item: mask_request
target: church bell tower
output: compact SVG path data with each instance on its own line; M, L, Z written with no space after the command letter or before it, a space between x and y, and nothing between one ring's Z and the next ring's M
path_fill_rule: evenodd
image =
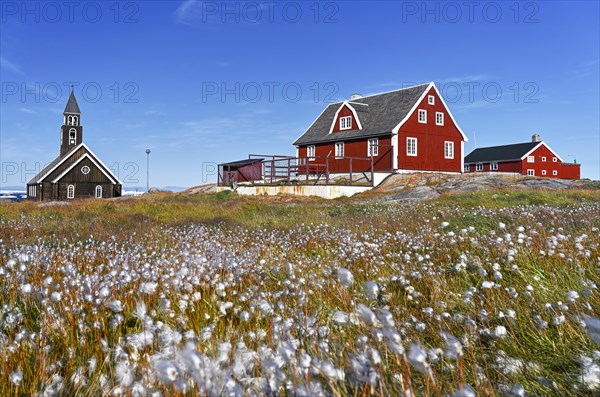
M61 130L61 139L60 156L62 156L74 147L83 142L83 136L80 116L82 115L74 94L73 86L65 109L63 113L64 117L64 121Z

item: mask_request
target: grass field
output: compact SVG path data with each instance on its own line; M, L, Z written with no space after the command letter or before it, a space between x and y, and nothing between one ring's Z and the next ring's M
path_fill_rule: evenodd
M505 190L449 195L424 203L380 204L362 198L333 200L241 197L229 192L206 195L162 194L109 201L84 201L65 206L40 206L35 203L0 204L0 395L122 395L126 396L191 395L331 395L335 396L392 395L589 395L600 391L600 189L551 191Z

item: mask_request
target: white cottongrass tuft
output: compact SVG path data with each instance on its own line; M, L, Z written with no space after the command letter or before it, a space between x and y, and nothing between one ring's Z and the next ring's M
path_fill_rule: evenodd
M172 362L168 360L161 359L154 362L154 368L157 377L160 382L164 384L170 384L174 383L177 378L178 373L178 369Z
M364 286L365 293L368 299L373 301L377 300L379 292L379 289L378 284L372 281L367 281Z
M431 375L431 369L429 364L427 361L427 353L424 348L417 344L412 343L409 348L409 352L407 358L410 363L420 372L427 375Z
M19 370L18 370L14 372L9 376L9 381L14 384L14 385L19 386L21 385L23 378L23 372Z
M586 315L584 315L583 320L585 324L585 329L590 338L596 343L600 345L600 319Z
M353 275L348 269L344 268L338 268L337 273L339 282L345 287L351 287L354 283L354 277Z
M357 305L356 313L358 318L364 323L371 326L379 326L380 324L376 316L373 311L364 304L361 303Z
M457 359L463 355L463 351L461 342L455 337L451 334L447 332L440 332L440 336L444 339L445 343L445 347L444 354L448 357L452 359Z

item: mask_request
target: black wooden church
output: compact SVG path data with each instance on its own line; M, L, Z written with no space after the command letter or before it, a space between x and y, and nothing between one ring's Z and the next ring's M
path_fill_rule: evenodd
M121 196L122 184L118 179L83 142L83 128L81 124L81 112L72 89L64 113L64 120L61 130L61 143L59 156L49 164L39 173L27 183L27 197L32 200L67 200L85 198L109 198Z

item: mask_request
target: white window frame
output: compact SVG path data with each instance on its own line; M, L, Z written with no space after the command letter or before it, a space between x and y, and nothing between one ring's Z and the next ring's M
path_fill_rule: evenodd
M535 159L535 157L533 156L527 156L527 163L534 163Z
M444 144L444 158L447 159L454 159L454 142L450 141L445 141Z
M335 157L338 158L343 158L344 156L344 142L336 142L335 145Z
M411 137L407 137L406 144L406 155L409 156L416 157L418 154L418 142L417 138Z
M542 170L541 173L544 177L547 173L547 171L546 170Z
M339 128L341 130L347 130L352 129L352 116L342 116L344 117L340 117Z
M68 185L67 190L67 198L69 199L73 199L75 195L75 186L73 185Z
M103 190L101 185L97 185L95 188L95 198L102 198Z
M546 162L547 160L548 159L544 156L540 158L542 159L541 160L542 162Z
M436 125L443 126L444 124L444 113L442 112L436 112Z
M435 97L432 95L428 95L428 104L430 105L434 105L435 103Z
M533 169L527 169L527 176L535 176L535 170Z
M553 157L553 162L556 162L554 163L558 162L558 161L557 157Z
M378 138L369 138L367 144L367 156L372 157L370 156L376 157L374 156L378 156Z
M483 170L483 163L477 163L476 166L476 172L482 172Z
M490 162L490 171L497 171L498 169L498 163L496 162Z
M469 164L465 164L463 168L463 172L466 172L464 173L470 172L470 166Z
M315 159L315 147L314 145L311 145L307 146L307 153L308 161L314 161Z
M421 123L426 124L427 122L427 110L422 109L418 109L418 122Z
M553 170L553 176L557 176L558 175L558 171L557 170Z

